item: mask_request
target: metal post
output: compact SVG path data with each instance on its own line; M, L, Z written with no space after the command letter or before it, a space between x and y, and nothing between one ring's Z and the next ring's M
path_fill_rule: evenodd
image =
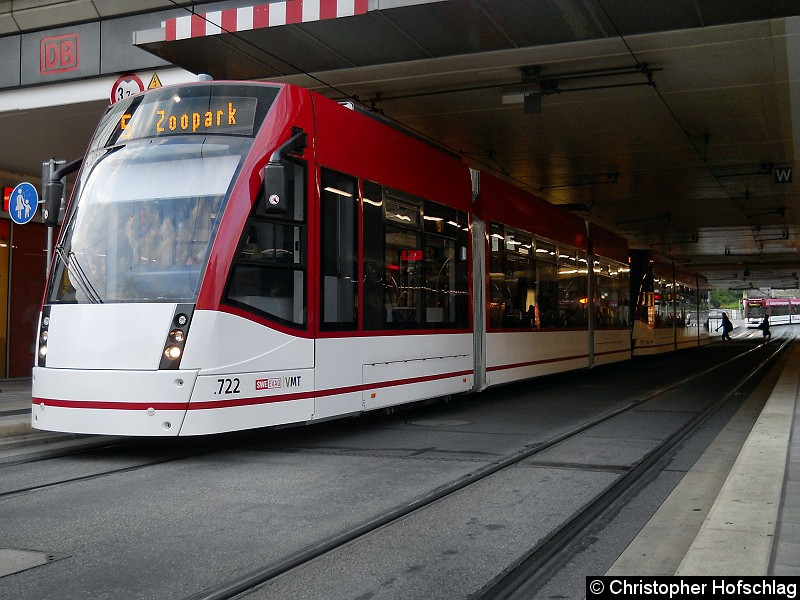
M587 289L588 331L589 353L589 369L595 366L595 290L594 265L593 240L590 221L585 220L587 239L586 249L587 253Z
M51 227L47 227L47 239L46 254L45 277L45 284L48 279L49 269L52 262L53 235L53 230Z

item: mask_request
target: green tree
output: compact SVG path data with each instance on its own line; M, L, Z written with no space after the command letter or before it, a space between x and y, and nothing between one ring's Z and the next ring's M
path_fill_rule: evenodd
M715 308L731 309L731 310L740 308L741 292L727 289L712 289L710 292L710 305Z

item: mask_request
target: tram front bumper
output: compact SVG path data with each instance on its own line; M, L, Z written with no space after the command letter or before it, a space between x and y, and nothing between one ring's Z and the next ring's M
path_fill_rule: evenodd
M197 371L168 370L163 371L79 370L35 367L33 373L31 425L40 430L90 434L144 436L178 436L185 417L187 408L197 377Z

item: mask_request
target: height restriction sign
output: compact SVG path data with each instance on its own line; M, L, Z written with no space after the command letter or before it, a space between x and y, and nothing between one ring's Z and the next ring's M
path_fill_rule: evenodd
M110 99L112 104L127 97L144 91L144 86L140 78L134 74L127 74L119 77L115 82L112 88Z

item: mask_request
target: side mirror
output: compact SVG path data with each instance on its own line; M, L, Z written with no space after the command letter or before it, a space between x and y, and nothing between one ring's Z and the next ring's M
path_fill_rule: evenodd
M62 201L64 194L64 184L61 180L53 181L52 180L45 183L43 187L43 216L44 224L49 227L56 227L59 223L59 217Z
M307 145L307 137L304 131L299 130L273 153L263 171L263 185L264 189L263 202L259 212L263 214L284 214L291 209L293 203L294 187L294 176L295 172L294 165L285 161L284 156L292 152L302 151Z
M282 214L286 212L290 203L290 192L288 184L287 171L287 167L282 161L274 163L271 160L264 169L264 199L263 212L266 214ZM292 169L288 169L290 175Z
M57 227L60 223L60 212L65 189L65 177L79 169L83 161L82 157L69 163L62 160L51 159L42 163L42 183L43 221L47 227Z

